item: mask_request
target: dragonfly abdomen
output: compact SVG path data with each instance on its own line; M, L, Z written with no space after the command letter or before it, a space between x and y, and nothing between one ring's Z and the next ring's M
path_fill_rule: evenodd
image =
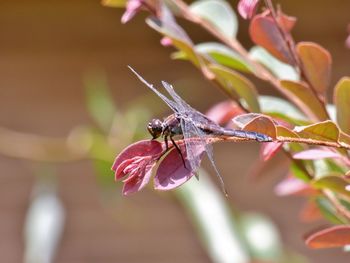
M220 136L236 137L243 138L247 138L258 141L259 142L271 142L272 140L272 138L271 137L264 134L259 133L251 131L237 130L231 129L227 129L221 128L223 129L217 129L214 134Z

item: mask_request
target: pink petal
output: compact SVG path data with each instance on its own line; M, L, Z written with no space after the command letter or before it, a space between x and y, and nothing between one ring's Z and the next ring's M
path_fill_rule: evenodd
M247 19L251 19L254 15L256 11L257 5L259 1L260 0L240 0L238 4L238 11L242 18Z

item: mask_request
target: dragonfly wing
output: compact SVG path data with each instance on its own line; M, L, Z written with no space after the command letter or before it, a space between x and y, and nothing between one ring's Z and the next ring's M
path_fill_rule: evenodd
M171 84L168 83L164 81L162 81L163 86L174 100L178 106L181 112L186 111L187 111L191 110L196 111L179 96L175 91Z
M191 165L191 169L194 171L199 167L201 158L201 154L198 154L198 149L205 151L212 166L220 182L221 187L225 194L227 194L224 184L224 182L215 164L213 156L213 148L211 144L207 142L208 135L201 130L190 120L186 121L181 119L181 125L183 125L183 133L185 141L187 158Z
M176 112L178 111L176 103L165 96L156 89L154 88L152 84L149 83L138 74L132 67L128 66L131 71L136 75L141 82L142 82L148 87L162 99L174 112Z
M192 171L196 171L200 165L201 158L202 152L206 150L205 145L206 143L205 138L202 138L197 129L193 124L191 121L186 121L188 120L181 119L181 123L182 129L183 134L186 147L186 151L187 159L189 162L191 167L190 167Z

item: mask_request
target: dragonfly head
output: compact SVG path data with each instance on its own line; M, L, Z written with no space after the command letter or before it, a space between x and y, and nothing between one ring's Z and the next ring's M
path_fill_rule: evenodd
M163 122L161 120L157 119L152 119L148 124L147 128L150 134L152 135L153 139L155 139L161 136L163 129Z

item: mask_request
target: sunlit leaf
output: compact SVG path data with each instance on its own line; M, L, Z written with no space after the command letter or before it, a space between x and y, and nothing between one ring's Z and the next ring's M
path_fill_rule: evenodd
M183 52L182 56L188 59L197 67L201 69L204 75L210 79L214 76L208 71L203 59L198 55L197 55L195 51L192 43L182 29L176 22L169 19L172 22L164 22L159 20L155 18L148 18L146 21L147 24L155 30L167 37L171 40L172 45L182 52ZM179 32L183 32L183 33L179 34Z
M226 1L220 0L200 0L196 1L190 5L190 11L199 16L212 24L217 30L221 32L226 36L230 38L235 38L238 30L238 21L235 13L231 7Z
M306 236L305 241L306 245L311 248L318 249L324 248L341 247L345 246L350 244L350 226L348 225L340 225L338 226L333 226L322 230L318 230Z
M126 6L127 0L103 0L101 1L102 5L109 7L117 7L121 8Z
M267 50L262 47L258 46L255 46L250 49L249 54L252 59L260 63L266 67L268 69L279 79L297 81L300 79L299 75L295 69L291 66L287 64L282 62L270 54Z
M214 42L210 42L206 43L202 43L195 46L195 49L198 53L210 55L210 57L220 64L243 72L247 72L248 73L252 71L252 69L248 62L243 59L240 55L231 49L224 45L220 43Z
M254 43L264 48L274 56L280 60L284 62L292 65L294 64L294 60L290 53L289 49L285 40L282 36L281 32L273 18L269 17L264 14L260 14L255 16L251 21L249 29L250 36Z
M310 180L310 178L308 174L305 170L301 168L304 167L304 163L302 161L298 160L293 160L292 165L291 163L290 169L291 173L297 178L305 182L309 182Z
M308 139L312 139L316 140L325 141L337 142L339 137L339 130L336 125L336 124L331 121L326 121L318 123L307 126L299 126L294 128L294 130L300 137Z
M259 112L260 110L259 104L257 99L258 95L255 87L253 83L242 75L234 71L224 67L217 65L210 65L209 68L215 75L217 80L223 88L224 92L231 96L234 96L234 94L238 94L246 103L250 111L255 112Z
M270 118L263 116L257 116L245 125L243 129L249 131L253 131L267 135L271 137L272 138L276 138L276 128L273 122Z
M310 89L311 88L307 87L305 83L283 80L281 82L280 80L281 87L292 93L297 100L298 105L300 109L303 109L308 116L313 116L315 120L326 120L328 119L328 115L322 103L318 100Z
M311 85L318 93L321 97L325 97L325 93L330 81L331 69L332 60L329 52L317 44L310 42L301 42L297 44L296 49L303 66L303 71Z
M336 114L337 122L339 126L345 133L350 134L350 107L349 109L350 103L350 78L348 77L343 77L337 84L335 88L334 95L334 102L336 106Z
M350 191L346 191L346 187L349 183L349 182L342 178L341 175L328 175L330 176L325 176L319 179L316 180L311 184L315 187L319 189L328 189L345 196L350 197Z
M280 98L276 97L268 96L259 96L259 102L263 113L269 114L273 113L276 114L276 113L281 115L282 116L287 116L290 118L297 120L305 121L307 120L303 114L293 105L289 102Z

